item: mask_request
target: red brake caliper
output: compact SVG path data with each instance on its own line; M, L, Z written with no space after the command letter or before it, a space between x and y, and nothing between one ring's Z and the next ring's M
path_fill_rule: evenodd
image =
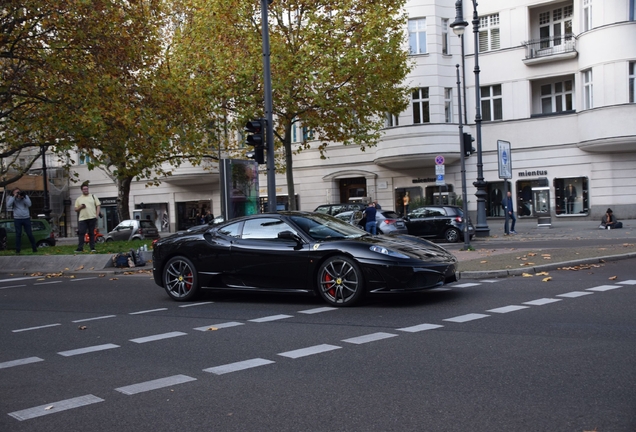
M330 285L333 286L327 291L331 296L335 296L335 289L334 284ZM329 274L325 274L324 281L327 283L329 283L333 281L333 280Z

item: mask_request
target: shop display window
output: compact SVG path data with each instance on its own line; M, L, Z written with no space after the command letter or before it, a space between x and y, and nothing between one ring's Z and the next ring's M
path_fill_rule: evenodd
M486 205L488 217L505 217L505 212L502 206L504 202L505 192L504 194L505 186L503 180L498 182L488 182L487 193L488 193ZM507 182L507 190L512 191L512 186L510 182Z
M555 212L557 216L586 216L589 212L589 181L587 177L572 177L568 178L554 178L553 183L555 194Z

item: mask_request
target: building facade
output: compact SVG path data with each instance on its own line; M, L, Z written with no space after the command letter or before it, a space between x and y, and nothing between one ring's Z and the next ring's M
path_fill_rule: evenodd
M558 218L586 218L598 220L609 206L619 218L636 218L636 42L635 0L575 0L565 1L479 0L478 11L480 25L476 43L472 27L473 5L471 0L463 0L464 19L469 23L462 41L450 27L456 17L455 0L414 0L407 2L409 46L414 66L407 83L413 88L410 107L402 113L387 116L383 139L377 146L361 150L333 143L328 147L326 160L320 160L318 150L305 151L293 157L296 198L301 210L313 210L317 205L374 198L385 208L404 212L404 196L408 194L411 203L454 202L461 194L459 112L464 116L464 132L476 135L475 45L478 49L483 172L487 187L486 209L488 220L504 216L500 205L505 183L499 176L500 157L498 141L510 142L512 175L508 182L519 217L535 217L540 212ZM221 198L218 172L213 165L209 171L196 167L180 168L160 186L147 187L142 183L132 185L130 208L147 211L166 232L194 225L194 215L206 209L220 214ZM93 193L116 204L117 193L111 180L97 170L89 172L79 165L76 170L82 179L90 179ZM473 216L478 208L473 183L477 177L477 153L466 159L468 209ZM276 176L276 192L284 206L287 191L285 175ZM261 197L268 197L265 171L260 174ZM442 183L438 177L439 156L443 156L444 176ZM80 194L79 187L70 189L72 201ZM458 106L458 91L462 97L462 106ZM502 224L497 223L495 231L503 230Z

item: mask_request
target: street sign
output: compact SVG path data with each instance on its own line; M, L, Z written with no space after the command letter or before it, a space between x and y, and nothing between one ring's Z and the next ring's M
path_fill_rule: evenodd
M511 179L512 177L511 147L510 142L499 140L497 141L498 147L498 157L499 179Z
M444 175L445 173L445 165L436 165L435 168L435 174L438 175Z
M444 156L441 155L437 155L439 156L436 156L435 161L436 165L443 165L445 162Z
M436 185L445 185L444 174L438 174L436 177Z

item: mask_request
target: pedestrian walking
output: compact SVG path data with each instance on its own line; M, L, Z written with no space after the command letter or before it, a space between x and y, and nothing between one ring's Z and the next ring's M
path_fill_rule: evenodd
M30 208L32 203L28 195L16 187L7 201L7 207L13 208L13 213L16 238L16 253L20 255L21 251L22 231L24 230L31 244L33 252L37 252L37 246L32 231L30 212Z
M83 252L85 234L88 233L89 241L91 252L96 252L95 247L95 231L97 224L97 217L102 217L101 212L101 203L93 194L89 194L89 187L87 183L81 185L82 195L75 200L75 210L78 215L78 246L76 252Z
M365 228L366 231L373 235L376 235L377 231L376 215L377 213L374 203L370 203L365 210L364 213L366 219Z
M505 224L506 231L506 235L513 234L517 234L515 230L516 218L514 214L514 210L512 197L510 191L508 191L505 201L505 208L509 219L513 220L512 221L509 232L508 229L507 220Z

